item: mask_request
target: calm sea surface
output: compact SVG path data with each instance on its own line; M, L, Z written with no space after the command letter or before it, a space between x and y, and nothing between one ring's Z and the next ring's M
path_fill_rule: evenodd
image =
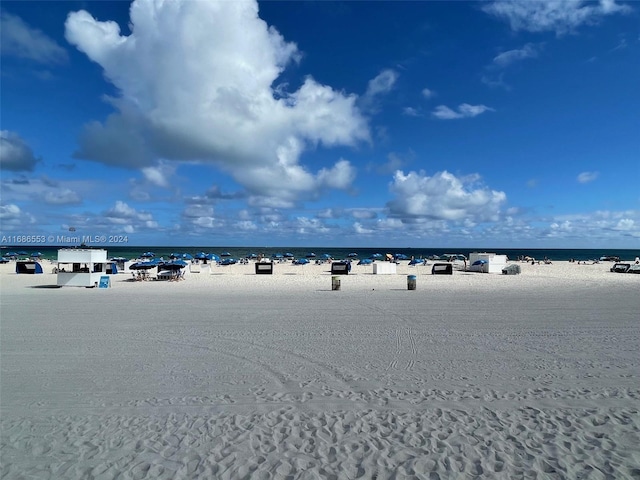
M547 258L551 260L564 261L572 259L579 260L587 260L598 259L603 256L616 256L623 260L632 260L640 255L640 248L636 250L626 249L501 249L484 248L480 249L404 248L365 248L287 247L235 247L213 246L188 247L176 246L172 247L108 246L103 246L91 245L92 248L106 248L109 257L123 257L129 259L140 258L145 252L153 252L155 256L167 258L172 254L178 254L187 253L195 256L198 252L213 253L218 255L229 253L231 257L239 259L254 254L270 257L276 254L292 254L296 258L308 257L312 252L319 257L325 253L336 259L346 258L351 254L357 254L358 258L369 258L374 254L403 254L409 257L424 258L434 255L442 255L452 253L461 253L468 257L470 252L489 252L507 255L509 259L516 259L522 256L531 256L537 259ZM43 258L53 260L57 259L57 252L59 248L70 248L55 246L3 246L1 252L3 256L11 252L18 253L20 257L25 257L37 252L41 253Z

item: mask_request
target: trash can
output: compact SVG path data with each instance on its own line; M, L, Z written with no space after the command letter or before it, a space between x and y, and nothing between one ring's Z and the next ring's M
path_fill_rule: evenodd
M341 283L340 278L339 276L332 276L332 289L333 291L337 291L340 290Z
M416 275L408 275L407 278L407 286L408 290L416 290Z

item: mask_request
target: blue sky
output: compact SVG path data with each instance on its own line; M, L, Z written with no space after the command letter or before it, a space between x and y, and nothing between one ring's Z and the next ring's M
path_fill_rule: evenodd
M224 245L572 248L639 248L640 240L640 88L640 4L616 1L454 2L277 2L158 1L2 2L1 175L0 219L3 244L20 235L58 236L73 228L79 236L125 236L130 245Z

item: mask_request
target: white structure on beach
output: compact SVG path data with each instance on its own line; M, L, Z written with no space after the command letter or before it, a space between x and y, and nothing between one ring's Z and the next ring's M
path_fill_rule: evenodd
M101 276L107 275L107 251L103 249L58 249L57 286L70 286L93 287L98 286Z
M499 255L495 253L479 252L473 252L469 254L469 264L467 269L470 271L474 271L486 273L502 273L502 269L506 267L507 263L507 255ZM473 264L479 261L483 261L485 262L478 265Z

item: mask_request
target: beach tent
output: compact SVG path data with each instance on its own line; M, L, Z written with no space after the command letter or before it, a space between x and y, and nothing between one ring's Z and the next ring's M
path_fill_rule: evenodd
M16 264L16 274L42 274L43 272L42 266L38 262L34 261L17 261Z
M107 264L106 271L107 274L117 274L118 272L118 267L116 262L112 262Z

